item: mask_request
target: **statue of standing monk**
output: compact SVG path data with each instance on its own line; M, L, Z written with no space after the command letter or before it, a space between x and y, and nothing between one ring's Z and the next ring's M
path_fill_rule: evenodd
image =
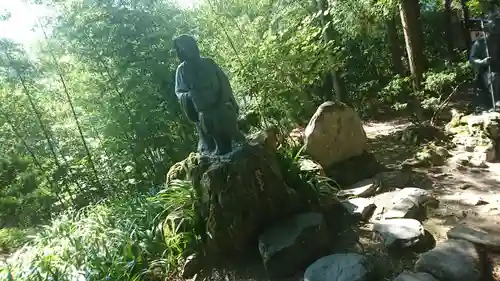
M485 28L485 36L474 42L470 52L470 62L473 66L476 74L476 82L478 86L479 92L485 106L490 108L493 107L493 103L498 101L500 90L500 18L496 15L491 15Z
M240 132L237 123L239 108L234 97L228 78L219 66L210 58L200 56L200 52L195 39L188 35L182 35L174 39L174 44L180 63L176 71L175 91L183 109L191 122L195 123L199 138L198 147L199 154L209 154L222 155L231 152L233 143L242 143L245 139L244 135Z

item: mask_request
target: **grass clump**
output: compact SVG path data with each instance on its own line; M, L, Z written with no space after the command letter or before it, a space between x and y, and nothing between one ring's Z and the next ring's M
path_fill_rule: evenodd
M181 228L182 220L176 219L180 215L187 215L187 211L182 211L189 206L191 191L190 185L178 185L161 192L155 196L133 194L121 199L109 200L85 208L77 212L68 212L53 220L51 224L41 228L31 241L10 257L5 264L0 265L0 280L38 281L47 280L56 281L145 280L167 280L178 271L183 252L193 237L189 228Z
M36 228L18 228L12 227L14 228L6 228L0 229L0 252L9 252L13 249L16 249L21 247L30 240L31 236L36 232Z

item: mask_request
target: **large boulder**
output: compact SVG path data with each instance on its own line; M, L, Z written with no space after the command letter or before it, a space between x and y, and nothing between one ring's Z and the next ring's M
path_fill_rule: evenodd
M500 237L496 233L492 233L484 231L480 229L474 228L469 227L465 225L457 225L448 231L447 235L449 239L462 239L481 246L487 249L491 252L500 253Z
M262 234L259 239L259 249L264 265L269 276L275 278L291 276L299 270L303 268L318 258L328 253L330 246L330 236L323 215L318 213L305 213L286 220L271 227Z
M417 261L414 268L416 272L425 272L431 274L441 281L454 281L458 280L477 281L481 280L484 272L485 265L484 257L478 251L474 244L464 240L457 240L451 239L437 245L434 249L421 255Z
M210 255L219 255L226 256L232 253L245 251L251 242L256 242L259 234L271 223L282 219L301 211L303 206L297 192L286 184L274 154L261 145L254 145L250 144L239 147L229 154L218 157L209 157L196 154L189 155L189 159L173 166L169 172L168 180L189 178L192 182L196 196L198 200L196 209L205 224L202 234L207 233L204 243L205 249ZM187 172L185 167L190 167Z
M311 119L305 130L305 151L315 160L324 167L341 162L355 156L358 156L364 153L367 147L367 137L361 120L355 110L343 103L339 102L328 101L319 106L316 112Z

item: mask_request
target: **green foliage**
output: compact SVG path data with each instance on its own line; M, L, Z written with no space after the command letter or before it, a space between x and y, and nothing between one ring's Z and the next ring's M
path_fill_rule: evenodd
M142 195L129 196L90 206L78 212L69 212L56 219L49 225L42 228L27 245L8 260L8 265L4 265L0 269L0 275L3 281L10 274L14 280L52 280L57 281L74 280L140 280L147 277L166 276L177 271L182 254L192 236L189 232L181 231L173 217L173 213L188 217L186 212L178 213L186 204L187 198L180 195L184 192L172 191L166 200L164 191L157 196L149 197ZM163 226L163 236L157 234L162 232L157 226L166 218L163 214L170 214L167 218L167 225ZM172 188L178 190L183 188L178 186ZM167 200L172 204L164 205Z
M300 156L304 147L294 146L288 146L286 147L282 147L278 152L277 157L280 169L287 184L298 192L299 196L303 199L305 204L315 207L320 206L322 201L335 198L340 188L336 182L329 178L321 175L318 173L314 173L301 171L299 162L303 156Z
M185 118L174 93L174 74L178 61L171 49L171 39L182 32L197 36L203 54L214 58L227 73L244 114L255 112L260 123L254 127L277 125L285 134L292 128L305 125L317 106L332 95L332 82L328 80L333 70L338 74L348 93L344 100L366 117L371 117L383 111L405 108L413 97L423 102L422 107L432 110L460 83L471 78L471 69L467 63L449 63L442 9L442 1L421 1L425 52L428 68L421 92L413 93L411 79L404 74L396 75L387 32L389 20L397 17L398 1L330 1L329 9L319 10L308 0L286 1L256 0L201 0L194 10L182 10L170 0L147 1L109 0L45 0L40 2L57 11L56 16L39 20L46 37L28 49L4 38L0 40L0 227L6 227L0 234L0 244L7 248L14 248L28 242L1 270L3 280L145 280L156 277L165 279L177 271L183 256L199 249L206 228L199 212L197 198L189 182L175 181L156 196L150 197L150 187L163 185L168 167L183 159L195 148L196 140L192 124ZM287 184L297 190L307 204L316 204L335 195L338 188L329 178L300 171L301 147L286 147L279 150L278 160ZM25 240L24 231L13 227L26 227L48 223L32 239ZM397 45L405 54L401 23L396 20ZM10 14L1 12L0 20L7 20ZM464 52L457 59L467 61Z
M9 251L13 249L16 249L21 247L28 242L31 241L31 236L36 233L36 229L28 228L2 228L0 231L0 250L5 251Z

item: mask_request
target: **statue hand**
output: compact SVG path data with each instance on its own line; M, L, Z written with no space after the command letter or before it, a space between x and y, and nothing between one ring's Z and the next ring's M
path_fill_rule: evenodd
M491 57L488 57L483 59L482 58L481 63L483 65L489 65L491 62Z

